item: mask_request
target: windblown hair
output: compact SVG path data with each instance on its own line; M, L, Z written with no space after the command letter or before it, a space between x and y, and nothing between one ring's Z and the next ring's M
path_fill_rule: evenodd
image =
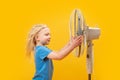
M27 42L26 49L27 56L30 56L33 51L34 53L34 49L36 45L36 41L35 37L38 33L38 32L47 27L45 24L37 24L35 25L34 25L28 34Z

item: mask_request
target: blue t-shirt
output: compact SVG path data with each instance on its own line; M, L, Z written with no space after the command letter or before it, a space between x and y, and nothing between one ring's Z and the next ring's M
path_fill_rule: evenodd
M35 74L33 78L33 80L52 80L53 68L52 60L47 58L47 55L52 51L50 49L45 46L36 46L35 49L35 56L34 54L35 60L35 66L36 70Z

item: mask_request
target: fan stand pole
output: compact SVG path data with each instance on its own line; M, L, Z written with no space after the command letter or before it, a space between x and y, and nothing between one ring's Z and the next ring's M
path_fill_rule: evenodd
M91 39L89 42L88 40L87 47L87 68L88 76L88 80L91 80L91 76L93 67L93 44Z
M91 80L91 74L88 74L88 80Z

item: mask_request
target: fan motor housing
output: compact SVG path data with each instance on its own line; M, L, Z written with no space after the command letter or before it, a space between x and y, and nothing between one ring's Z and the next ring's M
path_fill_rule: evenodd
M87 40L91 40L98 39L100 35L100 28L95 28L89 27L86 32L87 36Z

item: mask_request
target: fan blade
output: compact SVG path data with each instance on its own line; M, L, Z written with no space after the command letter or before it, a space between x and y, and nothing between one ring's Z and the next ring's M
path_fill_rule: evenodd
M75 9L74 18L74 36L78 36L76 34L76 15L77 11Z
M80 20L81 22L80 15L78 15L78 26L77 35L82 35L81 23Z
M75 56L78 57L79 57L79 48L78 46L75 50Z
M75 49L75 56L78 57L83 54L85 47L86 38L84 41L84 36L87 36L83 33L84 29L84 24L85 26L84 21L84 19L81 13L78 9L75 9L70 17L70 38L71 40L73 35L75 37L76 36L83 35L83 42L80 46Z

